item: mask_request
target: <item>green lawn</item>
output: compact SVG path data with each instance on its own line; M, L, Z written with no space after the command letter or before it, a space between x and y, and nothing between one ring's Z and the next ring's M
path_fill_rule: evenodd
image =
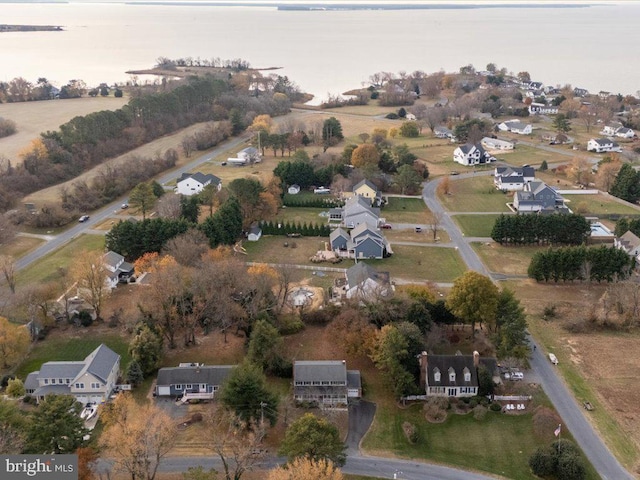
M58 277L58 268L67 268L72 264L73 260L81 252L85 250L95 251L96 250L103 251L105 239L103 235L93 235L83 234L70 242L64 246L24 269L17 274L17 285L21 286L40 283L44 283L54 280Z
M490 214L484 215L455 215L451 217L457 223L464 235L471 237L490 237L494 225L496 220L499 216L498 214Z
M563 196L568 202L569 207L576 213L591 215L608 215L612 214L625 215L640 215L640 208L635 208L625 204L620 203L602 194L590 195L579 195L563 194Z
M21 378L25 378L30 372L39 370L42 364L48 361L78 361L83 360L90 353L102 343L106 345L115 352L121 355L121 369L124 371L131 359L128 350L128 342L119 336L114 334L109 335L91 334L91 327L82 330L87 336L91 335L91 338L66 337L62 338L48 338L35 344L28 356L17 370L16 375Z
M381 271L388 271L392 277L410 280L427 280L437 282L451 282L456 278L464 273L466 266L455 249L438 247L421 247L397 245L392 246L394 253L390 258L379 260L366 260L366 262Z
M327 224L328 222L328 218L319 216L320 213L329 211L329 208L290 207L283 207L278 212L273 222L284 222Z
M400 223L423 224L430 223L431 219L430 213L425 204L422 198L411 198L389 197L388 202L381 210L381 216L385 218L388 223Z
M506 153L500 153L495 155L498 160L503 161L511 165L520 166L527 164L532 165L540 165L545 159L548 163L563 162L567 162L571 160L571 157L558 153L553 153L548 151L525 145L517 144L515 149ZM527 137L525 140L531 142L536 140Z
M526 275L532 257L536 252L545 250L549 247L527 246L503 246L497 243L488 244L472 242L471 245L481 258L483 262L490 271L510 275Z
M508 478L521 479L529 479L538 478L531 474L528 464L529 457L538 447L549 443L550 439L539 440L533 433L532 414L516 415L506 415L501 413L489 412L483 421L476 421L471 414L463 415L450 414L445 422L436 425L425 421L421 403L404 410L385 406L379 407L373 424L363 443L364 449L372 453L388 452L401 457L427 460L495 474ZM405 420L416 426L419 433L420 441L413 445L408 443L402 429L402 424ZM587 478L596 479L597 475L589 465Z
M512 200L512 194L505 194L499 191L494 186L492 176L478 176L455 181L451 181L451 194L439 197L445 208L453 212L510 212L506 204Z

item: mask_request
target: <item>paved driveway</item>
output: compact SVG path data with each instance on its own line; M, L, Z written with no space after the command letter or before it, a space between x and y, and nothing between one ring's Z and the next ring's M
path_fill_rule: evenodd
M347 455L355 455L359 453L360 442L372 424L376 410L376 405L371 402L361 400L360 403L349 405L349 429L346 441L347 449Z

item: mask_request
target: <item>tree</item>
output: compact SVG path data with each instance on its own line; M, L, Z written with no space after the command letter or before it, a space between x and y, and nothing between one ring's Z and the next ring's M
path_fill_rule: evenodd
M351 164L358 168L377 167L378 163L380 159L380 154L377 147L372 144L362 144L354 149L351 158Z
M4 370L17 364L23 357L27 353L29 348L30 338L28 330L22 325L10 323L7 318L0 316L0 364Z
M591 179L591 170L592 166L586 158L582 157L575 157L572 161L570 166L568 170L568 177L578 184L585 185L589 183Z
M571 130L570 121L566 115L562 113L558 113L555 117L552 126L555 130L559 132L566 133Z
M548 170L548 164L546 160L543 160L541 164L540 163L539 171L544 171Z
M25 389L22 380L17 378L15 379L9 379L7 384L6 393L10 396L15 398L25 395Z
M71 270L71 276L77 282L79 286L87 290L88 294L87 302L91 305L95 312L97 318L101 320L102 306L108 293L108 288L106 282L107 272L102 253L98 251L90 251L86 250L81 252L75 257Z
M617 197L630 202L633 203L637 202L640 197L640 176L629 163L624 163L621 167L617 175L609 193Z
M142 213L143 221L146 217L146 215L152 208L156 201L156 197L151 184L147 182L136 185L131 192L129 198L129 203L131 207Z
M131 360L126 370L125 377L126 382L135 386L141 384L144 379L144 372L143 372L139 362L136 360Z
M246 358L250 362L263 368L266 373L278 374L283 364L283 359L281 355L283 347L283 341L277 329L263 318L256 321L252 329Z
M140 405L129 395L124 393L117 396L115 400L106 408L101 417L105 425L105 429L100 439L101 446L105 449L105 453L114 461L114 470L124 473L130 476L132 480L154 480L159 466L163 459L175 444L176 440L176 424L165 412L154 404L150 403Z
M475 323L494 325L498 299L498 289L489 278L482 275L474 271L468 271L456 279L446 301L447 307L458 317L471 324L473 333L475 336Z
M88 432L84 425L84 421L80 417L80 413L83 407L72 395L46 395L32 416L32 420L27 431L27 444L26 449L28 453L41 453L70 454L75 452L78 447L82 446L84 442L83 438Z
M305 458L297 458L290 463L284 466L279 466L269 472L267 480L298 480L302 479L325 480L343 480L344 477L339 469L335 467L331 461L323 460L314 461L313 459Z
M144 376L152 374L159 366L162 355L162 338L147 325L144 324L139 327L137 334L132 339L129 346L129 353L132 359L132 363L136 363Z
M512 291L508 289L504 289L499 292L496 314L496 329L498 332L498 336L496 344L499 358L515 357L514 358L524 359L528 357L528 343L526 331L527 327L526 317L524 313L524 309Z
M398 398L409 393L415 389L415 380L413 375L405 368L405 362L410 356L408 339L402 334L398 328L393 325L384 325L380 331L376 332L376 337L371 349L370 357L375 364L377 368L381 370L388 386L392 388L394 394Z
M341 467L346 462L345 446L341 439L337 427L326 420L315 416L311 413L307 413L289 425L287 429L279 451L281 455L286 455L290 461L300 457L305 457L314 461L329 460Z
M0 245L5 245L11 242L15 238L16 234L16 227L12 221L4 214L0 214Z
M421 180L422 180L413 167L408 165L403 165L398 168L398 171L394 178L396 183L400 189L402 194L415 192L421 184Z
M254 220L258 220L256 211L260 200L260 193L264 192L264 188L259 180L251 178L239 178L229 182L228 189L232 196L236 198L239 204L242 214L243 219L242 228L248 228Z
M213 216L213 212L214 208L220 201L219 196L219 192L217 187L211 183L204 187L202 191L198 194L198 198L201 204L205 206L209 207L209 216Z
M271 425L275 425L277 418L278 397L267 389L266 378L259 367L246 362L232 370L228 377L219 394L220 401L227 409L234 412L237 417L245 423L262 423L263 419L269 421Z
M622 165L622 163L617 158L605 162L604 159L598 165L595 181L597 187L601 190L609 192L614 184L617 175Z
M418 126L417 122L413 121L407 121L403 122L399 129L400 135L407 138L415 138L419 136L420 130L419 126Z
M159 198L156 206L156 210L159 217L172 220L177 220L181 218L182 214L182 203L180 195L166 195L160 198Z
M26 417L20 411L16 402L0 398L0 454L15 454L22 453L25 441L24 434L26 427Z
M341 124L339 120L334 117L329 117L331 118L325 120L322 127L322 138L324 142L327 142L334 138L338 141L341 141L344 137Z
M93 469L98 460L98 454L94 448L88 447L81 447L77 449L76 453L78 457L78 480L94 480L95 476L94 475Z
M431 217L431 219L430 228L433 234L433 239L435 242L438 238L437 236L439 230L442 223L443 215L443 213L439 212L432 212Z
M197 467L189 467L186 472L182 472L183 480L218 480L217 472L213 469L208 470L210 471L205 471L201 465Z

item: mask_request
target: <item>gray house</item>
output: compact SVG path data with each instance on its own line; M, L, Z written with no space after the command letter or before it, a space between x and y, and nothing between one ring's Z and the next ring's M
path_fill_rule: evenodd
M35 397L39 403L47 394L72 395L82 404L93 403L98 404L106 401L114 390L119 374L121 357L102 343L82 361L53 361L44 363L38 371L30 373L25 380L25 387L26 393Z
M363 259L381 259L386 257L393 253L389 243L379 229L367 223L361 223L348 233L341 228L335 229L330 235L330 244L332 249L338 256L346 258Z
M113 251L106 252L103 257L104 266L107 271L107 277L106 281L109 288L115 288L118 283L122 282L126 283L134 274L134 267L130 262L125 262L125 258L121 255Z
M363 301L376 301L382 298L390 297L393 293L393 287L390 282L390 276L388 272L379 272L369 265L363 262L360 262L345 271L346 282L341 293L348 299L357 299Z
M193 399L213 399L216 393L220 388L234 367L229 365L221 366L208 366L188 363L190 364L182 364L178 367L161 368L158 372L156 383L156 395L160 397L181 397L183 402Z
M565 204L564 198L552 188L541 181L534 181L525 184L522 191L516 191L514 197L513 205L518 213L571 213L571 211Z
M349 399L357 399L361 397L361 385L360 372L356 370L347 370L345 361L323 360L325 361L294 361L294 398L296 402L306 402L323 406L338 406L347 405Z
M353 228L362 223L368 223L377 226L379 223L380 209L371 206L371 200L365 197L356 194L349 198L345 203L344 207L331 209L329 219L330 222L339 222L344 227L349 228Z
M339 227L330 233L330 244L332 250L339 253L348 251L347 246L350 240L350 235L346 231Z

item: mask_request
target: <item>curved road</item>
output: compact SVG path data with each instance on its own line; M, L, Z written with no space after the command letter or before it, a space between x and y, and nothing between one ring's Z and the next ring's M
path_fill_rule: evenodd
M549 398L576 440L600 476L605 480L621 480L634 478L622 466L605 445L583 413L583 407L577 403L570 391L556 372L554 367L535 343L532 338L528 338L532 345L536 347L533 351L531 359L531 366L540 377L543 389ZM423 191L423 197L426 204L431 210L442 214L442 226L447 230L452 242L456 244L461 255L468 268L489 276L495 281L497 276L491 276L482 262L439 201L436 194L437 187L441 179L435 179L426 184ZM454 180L471 177L478 174L469 173L450 179Z

